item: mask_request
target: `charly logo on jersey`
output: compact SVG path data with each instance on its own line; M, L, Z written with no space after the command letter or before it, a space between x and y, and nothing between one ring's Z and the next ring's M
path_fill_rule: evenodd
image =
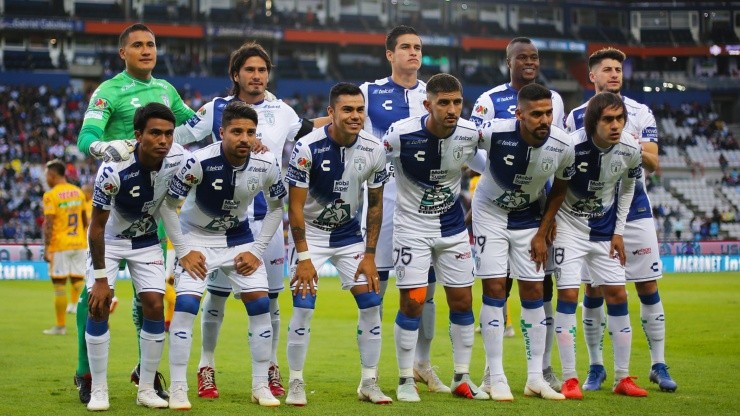
M453 158L456 160L460 160L463 156L463 146L454 146L452 152Z
M128 239L140 236L155 231L157 227L153 217L148 214L133 222L129 227L121 232L120 237Z
M337 193L346 192L349 190L350 182L349 180L340 179L334 181L334 185L333 192L339 192Z
M610 165L610 169L611 173L615 174L619 173L623 166L621 161L612 161Z
M263 114L265 121L268 125L273 126L275 125L275 116L273 112L271 111L267 111L263 113Z
M229 214L219 218L215 218L209 223L204 227L209 230L220 231L224 231L235 228L240 224L238 217Z
M515 190L508 190L506 191L494 201L499 207L509 210L514 210L522 208L527 206L530 202L530 195L526 193L519 189Z
M541 164L541 168L543 172L549 172L553 169L554 165L554 159L551 157L546 157L542 159Z
M353 158L354 168L359 172L363 172L367 166L367 162L365 157L361 156L357 156Z
M441 169L431 169L430 172L429 180L434 181L440 181L446 179L448 171L449 170Z
M421 201L419 208L419 213L426 214L437 214L445 212L454 204L454 195L452 191L449 187L444 187L440 185L435 185L431 188L426 189Z
M589 196L588 198L577 201L573 206L574 211L574 215L582 217L598 217L603 216L603 204L602 199L594 196Z
M163 94L161 97L162 103L168 107L172 106L171 105L170 100L168 96Z
M345 223L350 219L350 204L345 202L342 198L338 198L326 206L318 217L312 222L314 226L323 230L330 231Z

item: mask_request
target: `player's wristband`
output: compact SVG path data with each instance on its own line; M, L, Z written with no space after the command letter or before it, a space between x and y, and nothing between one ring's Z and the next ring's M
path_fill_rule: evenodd
M302 252L298 252L297 255L298 262L311 259L309 251L306 251Z
M107 278L106 269L94 269L94 277L96 280L99 279Z

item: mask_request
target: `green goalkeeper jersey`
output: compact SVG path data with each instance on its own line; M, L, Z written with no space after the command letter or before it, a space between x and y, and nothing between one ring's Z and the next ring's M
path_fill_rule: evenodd
M135 139L133 123L134 113L137 108L152 102L162 103L170 108L175 115L177 126L192 118L196 114L183 101L174 87L167 81L155 78L145 81L134 78L124 71L99 85L91 97L78 138L78 147L84 154L89 154L89 147L95 141L109 141L121 139Z

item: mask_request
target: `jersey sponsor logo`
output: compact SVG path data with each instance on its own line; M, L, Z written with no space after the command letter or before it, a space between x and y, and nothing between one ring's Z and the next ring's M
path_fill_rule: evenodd
M594 196L591 196L585 199L577 201L573 206L573 215L578 217L589 218L599 218L604 216L603 205L602 199Z
M478 114L485 115L488 113L489 109L486 107L482 105L477 105L475 108L474 112Z
M631 178L638 178L642 177L642 168L641 164L636 167L628 170L628 177Z
M222 206L222 210L233 210L238 208L240 204L240 201L234 200L225 199L223 202Z
M263 167L250 166L247 170L248 172L263 173L267 172L268 170L267 168Z
M513 183L517 185L526 185L532 182L533 178L533 176L520 174L516 174L514 178Z
M642 135L643 137L653 139L657 139L657 128L655 127L648 127L644 129L643 128Z
M357 156L353 158L354 168L359 172L363 172L367 166L367 162L365 157L361 156Z
M589 192L597 192L603 190L605 186L605 182L603 181L589 180L588 184L588 188L587 188Z
M584 150L576 152L575 156L582 156L590 154L590 150Z
M349 180L335 180L334 182L334 186L333 191L336 192L346 192L349 190L350 182Z
M149 211L156 206L156 202L154 201L148 201L144 203L142 207L141 212L147 212Z
M571 165L567 167L566 167L563 173L565 178L570 178L575 175L575 171L576 171L575 165Z
M169 169L175 167L177 167L179 165L179 161L175 161L177 162L170 162L166 163L164 169Z
M381 89L377 89L373 90L373 95L380 94L390 94L394 92L394 88L385 88Z
M103 113L100 111L87 111L85 114L84 119L93 119L102 120L103 118Z
M102 98L96 98L92 104L90 108L90 109L97 110L102 110L106 109L109 105L108 101L106 99Z
M510 101L515 99L515 97L514 95L510 95L508 96L500 97L496 98L495 102L499 102L498 103Z
M503 209L508 210L516 210L524 208L528 206L530 202L530 195L521 190L506 190L503 194L493 201L496 205Z
M284 185L282 181L279 181L269 187L269 194L271 198L281 198L285 196L287 192L286 191Z
M292 165L289 165L286 174L286 180L290 183L306 183L307 179L307 172L300 170Z
M517 146L517 142L513 140L497 140L496 144L502 146L510 146L515 147Z
M311 222L312 224L321 230L330 231L347 222L350 218L350 204L346 203L343 199L339 198L334 200L332 203L328 204L317 218Z
M610 165L610 172L614 174L616 174L620 172L622 168L623 165L621 161L612 161Z
M329 146L325 146L323 147L314 149L313 152L315 154L320 154L325 152L331 150L331 147Z
M631 157L632 155L632 153L627 151L617 150L615 150L614 154L620 156L624 156Z
M220 171L223 170L224 166L222 165L212 165L214 166L209 166L204 169L208 172L216 171Z
M186 122L191 128L195 127L201 120L198 114L194 114L191 118L189 118Z
M224 231L235 228L240 224L238 217L229 214L219 218L214 218L210 223L205 226L206 229L216 231Z
M156 223L151 215L147 214L146 215L138 219L131 224L127 229L122 231L118 237L128 239L143 235L148 234L152 232L156 232L157 227Z
M360 151L371 152L373 152L374 149L370 147L364 146L358 143L356 149Z
M551 157L546 157L542 159L541 164L541 168L543 172L549 172L553 169L554 165L554 159Z
M462 158L463 154L463 146L454 146L452 152L453 157L455 160L459 160Z
M129 173L125 175L124 174L123 180L125 181L139 176L140 172L141 171L136 171L134 172Z
M392 170L390 173L385 169L381 170L383 171L375 172L373 183L385 183L389 178L392 174Z
M546 152L547 151L558 153L562 153L564 150L563 148L559 148L549 145L548 144L545 148Z
M134 81L132 81L132 82L126 85L122 86L120 90L123 92L124 92L132 88L136 85Z
M102 192L97 188L95 188L93 195L93 201L94 205L103 206L107 206L110 202L109 197Z
M440 214L449 210L454 205L454 195L452 191L449 187L444 187L440 185L435 185L434 187L426 189L421 201L418 212L422 214Z
M633 250L632 253L635 256L640 256L650 254L652 253L651 247L643 247L645 248L640 248L636 250Z
M444 180L447 176L448 170L442 169L432 169L434 170L430 170L430 173L429 180L434 181L439 181Z

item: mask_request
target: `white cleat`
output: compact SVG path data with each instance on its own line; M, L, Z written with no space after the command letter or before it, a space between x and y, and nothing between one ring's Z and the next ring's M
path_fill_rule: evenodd
M562 382L557 376L554 372L551 366L543 369L543 378L550 386L555 392L561 392Z
M490 394L490 389L491 385L490 380L490 368L486 365L481 383L480 389L484 392L488 394Z
M538 396L544 399L551 400L564 400L566 399L564 395L554 390L547 381L542 378L537 380L527 382L524 389L524 396Z
M363 401L367 401L371 402L375 404L392 404L392 399L384 394L379 387L375 378L370 378L362 381L358 393L358 399Z
M455 381L454 376L450 387L453 395L460 397L477 400L487 400L491 397L485 392L480 389L470 380L470 376L467 374L462 374L459 381Z
M398 384L396 392L398 401L403 402L420 402L421 400L418 393L418 389L414 380L415 379L408 377L410 378L406 378L403 384Z
M107 386L102 387L96 387L92 389L91 393L90 400L87 405L87 409L91 411L104 411L109 409L110 405L109 403L108 390Z
M502 401L506 402L515 400L512 393L505 376L503 376L491 381L491 385L490 396L492 400L498 401Z
M77 308L77 304L75 303L70 303L67 305L66 312L68 314L76 314Z
M305 382L301 379L294 379L289 381L288 392L285 402L287 404L295 406L305 406L307 402L305 390Z
M189 410L193 407L189 401L187 393L188 389L186 383L173 383L170 389L169 394L169 408L176 410Z
M43 329L43 334L46 335L66 335L66 327L62 326L52 326L54 327L44 330Z
M267 383L261 383L256 387L252 389L252 395L251 399L252 403L257 403L261 406L268 407L275 407L280 406L281 402L273 396L269 388Z
M141 386L137 394L136 403L137 405L144 406L150 408L165 408L169 407L169 402L159 397L154 389L155 388L146 388L142 389Z
M423 383L427 385L428 391L432 392L443 393L450 393L451 389L442 382L435 372L435 368L431 366L427 366L426 368L420 367L414 367L413 372L415 381Z

